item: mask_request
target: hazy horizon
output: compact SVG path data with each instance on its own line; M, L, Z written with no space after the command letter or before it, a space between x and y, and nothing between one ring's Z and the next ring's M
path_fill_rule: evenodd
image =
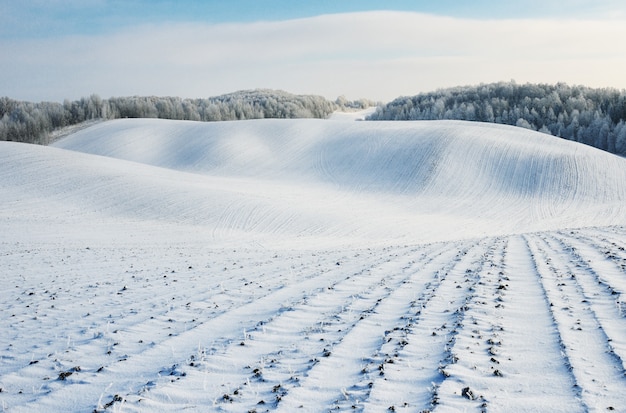
M245 89L267 88L284 90L298 94L317 94L332 99L342 95L350 99L365 98L386 101L439 88L502 81L581 84L592 87L626 88L626 57L618 53L622 39L626 37L626 7L618 1L574 1L565 8L557 1L521 1L506 5L491 1L478 1L470 5L457 2L393 1L383 3L371 1L319 2L295 6L285 1L252 2L144 1L69 1L47 2L33 0L8 5L0 20L0 73L0 95L31 101L75 99L95 93L103 97L139 95L181 96L191 98L213 96Z

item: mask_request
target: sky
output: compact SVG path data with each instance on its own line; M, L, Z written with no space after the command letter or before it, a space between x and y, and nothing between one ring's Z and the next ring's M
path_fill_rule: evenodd
M622 0L511 0L385 0L229 0L0 0L0 96L32 101L62 101L97 94L103 98L115 96L148 95L200 98L246 89L271 88L301 94L317 94L332 99L342 95L350 99L366 98L386 102L395 98L445 87L503 81L582 84L593 87L626 88L626 3Z

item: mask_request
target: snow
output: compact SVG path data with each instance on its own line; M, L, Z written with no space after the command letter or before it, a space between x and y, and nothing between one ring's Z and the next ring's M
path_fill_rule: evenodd
M626 406L626 226L626 160L592 148L519 128L453 121L411 122L355 122L359 113L322 120L263 120L211 123L146 119L126 119L97 123L68 135L48 147L0 141L0 226L0 266L3 276L0 330L0 403L5 411L224 411L408 411L618 411Z

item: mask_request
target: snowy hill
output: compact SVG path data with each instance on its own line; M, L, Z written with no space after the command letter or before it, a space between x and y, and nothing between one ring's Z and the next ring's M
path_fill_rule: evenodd
M332 236L354 234L385 239L414 238L417 233L422 240L448 239L441 227L465 228L468 232L450 234L453 238L515 229L523 231L570 226L604 225L624 222L626 191L626 160L577 144L517 128L496 125L456 122L410 122L406 123L334 122L314 120L271 120L236 122L205 123L152 120L119 120L100 124L75 134L57 143L57 147L205 176L192 178L196 186L200 181L221 193L210 200L180 199L187 207L173 205L171 198L161 207L159 200L149 199L157 218L218 226L222 231L230 228L305 236L313 234ZM205 197L192 189L183 189L190 181L172 176L168 182L176 182L172 191L182 191L192 197ZM239 213L228 212L230 218L214 223L208 216L224 215L232 204L238 204ZM254 220L254 228L243 222L242 215ZM138 207L129 205L129 211L135 213ZM430 228L435 219L437 228Z
M267 120L213 123L135 119L97 123L46 147L0 141L0 266L5 287L0 302L0 402L5 411L190 411L205 412L434 411L557 412L618 411L626 405L626 228L626 160L582 145L519 128L452 121L414 122L352 122L336 120Z

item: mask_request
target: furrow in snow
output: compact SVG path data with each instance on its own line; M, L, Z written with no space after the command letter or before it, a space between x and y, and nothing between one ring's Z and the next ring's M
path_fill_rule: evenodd
M490 270L494 265L494 256L501 243L499 239L489 239L477 245L479 254L465 269L464 282L467 288L465 303L459 315L453 340L449 343L448 356L442 366L443 380L437 387L433 386L434 397L432 403L435 411L441 410L443 406L466 411L478 411L487 407L487 401L484 395L480 393L483 377L493 377L497 369L493 366L501 340L497 337L500 330L493 314L488 320L485 316L486 306L496 309L501 307L497 301L497 285Z
M345 278L345 272L360 272L362 263L356 259L352 262L346 262L344 266L336 266L334 261L326 257L319 257L322 268L312 269L314 276L300 278L290 275L291 284L280 285L269 293L254 297L248 304L244 303L228 312L216 316L190 330L181 332L178 336L168 337L142 349L141 353L127 358L123 357L108 365L102 370L97 372L93 369L77 374L61 383L51 382L43 396L26 399L23 405L14 406L15 411L45 410L54 406L71 406L75 410L94 409L103 395L105 400L111 399L115 394L125 394L131 389L141 388L166 372L172 373L171 368L185 362L190 355L198 353L198 348L213 343L217 345L242 337L243 331L253 329L260 321L270 319L284 307L293 305L301 300L307 294L323 285L331 285L338 280ZM128 375L129 370L134 374Z
M611 351L622 367L622 376L626 377L626 319L622 316L620 295L607 280L616 280L624 278L624 274L606 255L599 252L588 244L592 242L587 239L583 241L574 237L567 237L565 240L547 235L543 236L554 249L559 249L570 256L570 266L569 270L580 286L584 297L583 302L589 304L599 325L607 337L607 344Z
M320 360L330 356L335 345L355 326L362 315L372 313L384 296L407 279L406 273L412 264L400 268L408 251L400 250L391 258L388 253L378 256L379 262L366 265L356 274L345 273L344 278L301 297L299 302L284 308L273 317L246 331L244 337L201 357L202 361L193 361L195 369L183 368L187 374L184 379L166 386L156 387L149 392L141 394L142 401L139 407L164 399L163 394L172 395L166 404L175 411L182 404L202 405L211 404L223 411L250 411L260 403L266 409L279 407L279 401L303 380ZM193 393L176 391L190 387L195 388L199 382L205 383L198 396Z
M561 232L567 238L567 242L577 249L579 253L584 255L583 259L588 255L590 255L582 265L590 266L598 278L598 281L609 290L614 299L616 305L619 309L623 316L626 316L626 278L624 275L626 272L626 245L623 240L624 234L615 236L607 227L602 231L570 231L569 233Z
M543 289L532 256L524 239L518 235L505 238L503 248L496 252L494 259L481 274L485 286L492 284L488 290L483 289L482 299L488 304L476 318L491 325L490 333L479 338L482 350L475 353L482 363L482 372L470 386L475 394L482 395L487 405L487 411L506 411L527 412L546 411L567 413L581 411L582 407L576 400L576 394L573 388L575 382L567 366L562 363L561 345ZM485 358L489 361L489 369L485 369Z
M500 371L496 368L499 348L502 344L499 334L501 330L497 314L502 306L499 300L502 296L502 291L497 288L503 284L498 282L497 275L494 271L496 255L501 256L502 240L496 239L484 246L481 255L474 264L474 268L467 268L465 279L469 286L462 318L459 323L454 339L450 346L447 362L443 369L446 377L437 390L437 399L433 400L435 409L440 409L441 404L467 410L476 410L480 407L484 408L488 407L487 398L483 391L488 387L484 383Z
M382 346L390 340L389 334L397 328L405 328L409 322L407 317L412 310L412 304L426 293L429 285L435 281L438 268L447 264L458 252L455 245L447 245L435 254L428 254L411 267L400 283L386 285L386 294L378 300L373 310L362 314L352 328L333 347L328 357L321 359L304 380L283 398L278 410L286 412L301 407L306 411L314 411L342 409L359 410L367 405L367 399L373 380L379 376L390 356L381 353Z
M224 251L208 251L188 245L181 250L171 246L157 258L149 247L124 249L90 248L52 250L30 249L5 261L7 265L5 275L14 287L2 298L6 300L5 310L12 315L0 320L1 325L7 333L0 340L0 344L7 346L0 372L5 391L37 388L39 393L50 393L56 386L53 378L63 371L79 365L84 376L125 363L128 359L152 348L157 343L178 335L226 312L264 296L288 284L316 277L321 270L301 256L281 257L279 266L266 252L247 252L242 262L241 254L229 259ZM18 264L29 255L41 258L42 264L24 276ZM298 262L301 280L294 280L288 272ZM14 348L12 342L33 342L32 347ZM37 341L42 330L51 332L44 344ZM150 262L162 259L165 266L156 266ZM101 274L96 277L84 277L85 273Z
M406 334L399 343L400 347L394 349L392 343L380 350L388 354L382 364L383 374L374 380L372 390L364 411L389 409L413 411L432 408L439 400L439 388L446 376L446 367L454 356L451 352L459 329L461 328L474 281L471 274L480 264L482 255L489 240L483 240L477 243L470 241L464 242L455 258L444 264L435 273L435 281L416 302L413 311L411 325Z
M626 385L621 362L613 355L605 332L600 325L588 299L585 295L570 262L571 258L568 251L564 251L557 245L551 245L539 236L535 235L527 237L547 296L549 300L555 322L561 338L564 359L571 369L576 381L575 385L582 405L588 410L599 411L626 405L626 397L622 392Z

